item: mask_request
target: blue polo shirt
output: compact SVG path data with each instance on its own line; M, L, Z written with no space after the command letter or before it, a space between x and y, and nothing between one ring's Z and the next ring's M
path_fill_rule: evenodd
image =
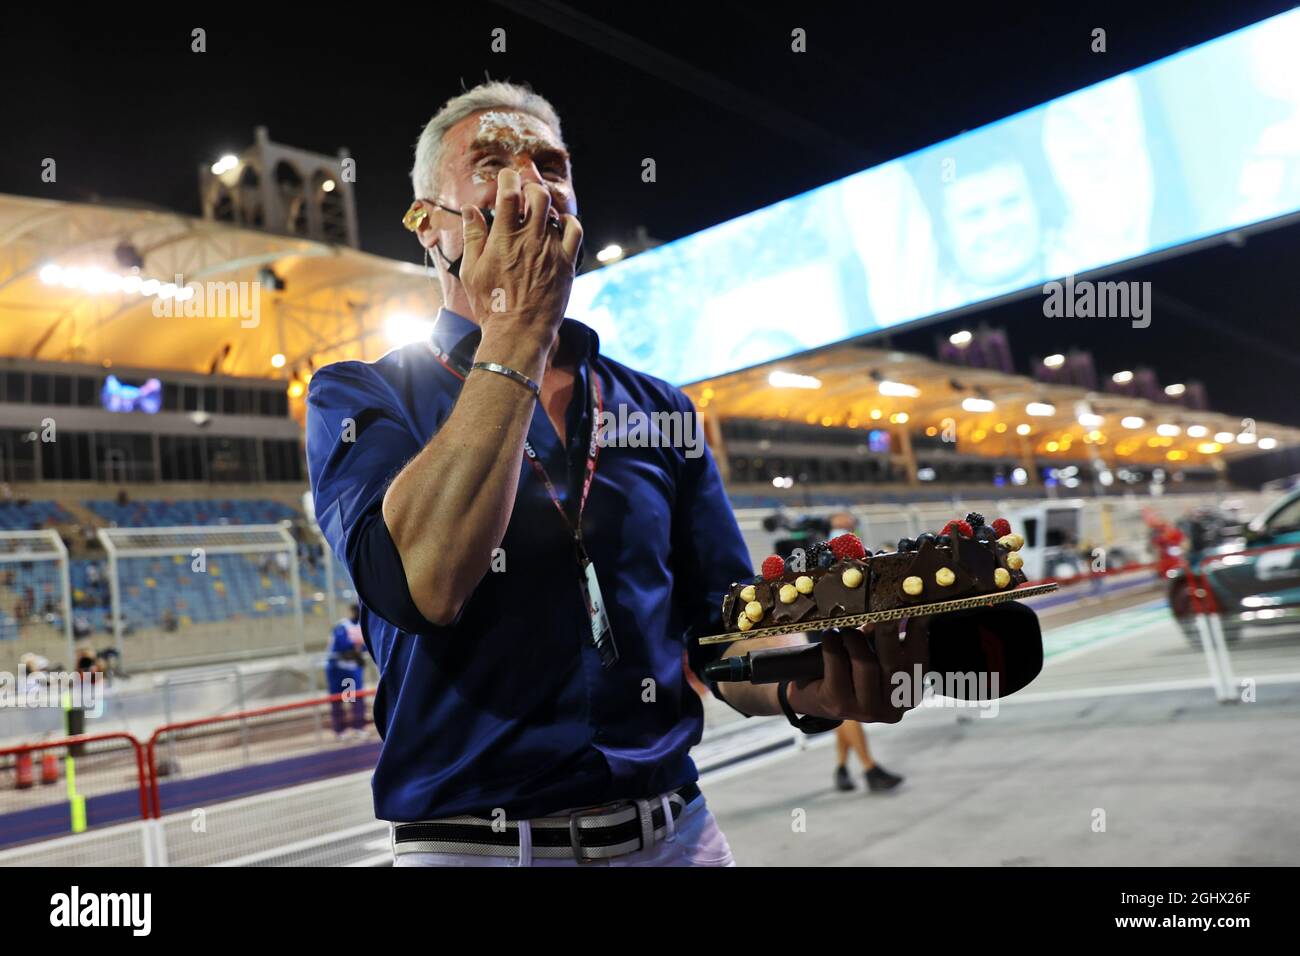
M439 628L422 617L410 596L400 558L382 517L381 504L388 483L430 440L451 413L462 384L424 341L391 352L373 363L346 361L323 368L311 379L307 408L307 456L318 523L337 557L346 564L359 596L364 637L381 673L373 710L383 743L372 783L378 819L410 821L461 814L488 816L498 807L515 819L659 794L698 778L687 751L702 738L703 706L682 673L683 652L696 672L721 655L721 647L701 648L690 638L721 631L721 599L730 582L752 575L750 560L710 452L692 457L685 448L631 434L640 413L695 411L681 390L601 356L595 332L567 318L560 329L561 349L575 359L578 369L563 445L539 401L527 435L571 517L575 514L590 431L588 375L598 375L604 407L629 429L603 445L582 522L585 543L597 571L621 660L606 671L592 642L572 539L535 471L521 454L517 496L502 546L505 569L488 571L451 625ZM444 308L435 323L432 340L464 366L470 364L480 336L476 324ZM455 524L426 530L435 541L458 534Z

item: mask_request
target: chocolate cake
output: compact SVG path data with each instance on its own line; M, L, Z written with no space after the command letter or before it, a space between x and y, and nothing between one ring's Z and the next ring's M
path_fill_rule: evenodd
M900 539L898 550L868 555L859 538L845 533L786 559L774 554L764 560L761 573L748 583L733 584L723 601L724 626L727 632L747 631L757 627L791 626L792 630L810 630L820 620L931 603L1008 590L1026 582L1019 553L1024 539L1010 531L1009 523L1000 518L986 526L981 515L971 512L964 521L950 521L939 534L925 532L916 539Z
M870 579L870 559L856 560L850 559L832 564L814 584L814 597L819 618L830 618L863 613L867 606L867 592Z

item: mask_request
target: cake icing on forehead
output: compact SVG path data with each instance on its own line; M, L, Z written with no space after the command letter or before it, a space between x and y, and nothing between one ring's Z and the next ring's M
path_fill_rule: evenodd
M724 628L729 632L743 632L758 628L789 626L792 631L814 630L817 621L1004 591L1026 582L1020 550L1023 540L1002 517L987 524L981 514L971 512L965 519L952 520L938 533L925 532L914 539L900 539L897 551L869 554L859 538L851 532L814 545L806 552L797 552L786 558L771 554L762 563L761 573L750 581L733 584L723 601Z

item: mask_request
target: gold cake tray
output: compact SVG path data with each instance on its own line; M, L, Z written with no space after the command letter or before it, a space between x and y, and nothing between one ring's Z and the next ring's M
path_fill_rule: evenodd
M698 638L699 644L704 645L728 643L755 638L838 628L860 627L869 624L887 622L909 617L944 613L972 609L1049 593L1058 589L1059 584L1053 582L1035 585L1024 585L1012 590L978 595L946 601L914 605L892 609L833 618L810 620L777 626L756 627L747 631L738 631Z

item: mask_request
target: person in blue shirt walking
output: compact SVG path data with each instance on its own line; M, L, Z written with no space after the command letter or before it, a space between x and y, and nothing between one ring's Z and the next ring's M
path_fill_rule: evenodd
M702 738L703 706L682 675L682 650L697 675L723 651L693 639L721 630L721 598L731 582L753 575L750 558L689 399L679 389L603 356L595 331L564 315L583 239L568 153L554 108L531 89L488 82L450 99L427 125L417 145L412 178L416 198L403 218L437 268L443 306L428 337L370 362L346 361L323 367L311 379L307 409L308 464L317 522L359 592L362 636L380 671L373 712L383 743L372 782L376 816L390 822L397 865L735 865L730 849L705 803L689 751ZM876 628L873 652L863 632L834 633L823 642L824 678L786 685L729 684L712 692L745 715L785 715L807 730L810 718L897 722L904 712L890 703L890 677L929 660L924 620L918 618L904 642L896 624Z
M364 687L364 660L365 646L359 621L360 611L358 604L351 604L347 617L340 620L333 629L326 666L327 691L332 696L350 691L354 694ZM365 736L365 705L363 700L355 698L331 701L331 714L334 733L340 739Z

